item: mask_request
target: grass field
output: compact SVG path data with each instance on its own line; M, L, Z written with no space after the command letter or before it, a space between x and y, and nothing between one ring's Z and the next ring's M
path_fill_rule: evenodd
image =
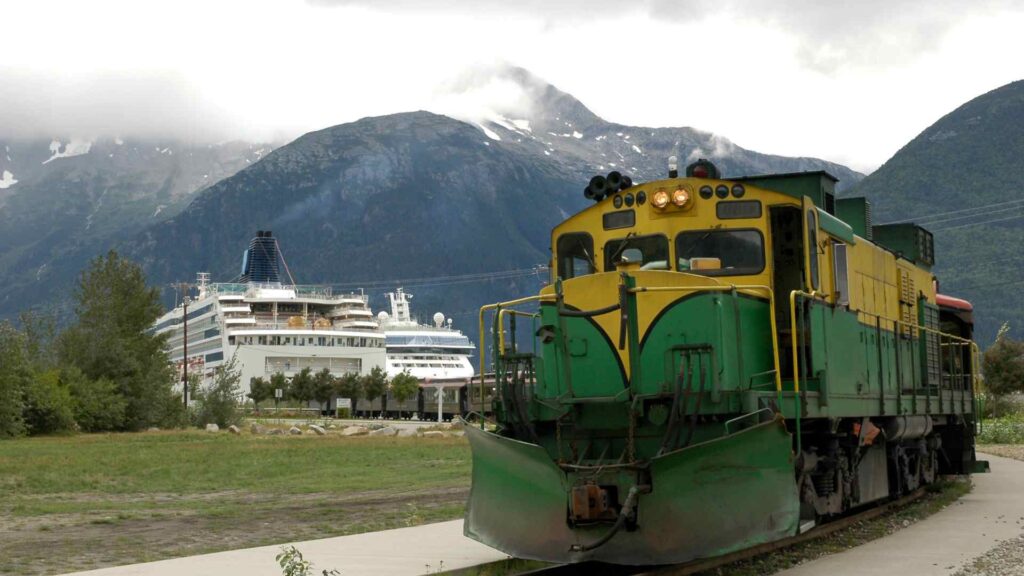
M231 435L175 431L24 439L0 442L0 574L50 574L200 553L398 527L460 517L469 490L470 452L464 438L401 438Z

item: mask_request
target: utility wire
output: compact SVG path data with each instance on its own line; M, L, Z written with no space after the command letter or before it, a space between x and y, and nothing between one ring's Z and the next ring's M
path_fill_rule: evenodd
M1003 218L963 224L932 230L933 233L975 226L1002 222L1012 220L1024 217L1024 213Z
M391 280L374 280L339 283L324 284L333 288L360 288L368 289L398 285L415 285L419 286L432 285L444 285L476 282L497 279L506 279L536 275L547 271L547 266L539 265L535 267L519 269L472 273L457 275L395 279Z
M923 222L918 222L927 227L933 225L941 223L980 217L987 217L996 214L1014 211L1024 209L1024 205L1017 205L1004 208L971 214L967 214Z
M934 218L948 216L948 215L965 213L975 211L985 211L994 208L1007 205L1024 203L1024 199L1015 199L976 207L936 213L912 217L904 219L880 223L880 225L916 222L922 222L930 220Z

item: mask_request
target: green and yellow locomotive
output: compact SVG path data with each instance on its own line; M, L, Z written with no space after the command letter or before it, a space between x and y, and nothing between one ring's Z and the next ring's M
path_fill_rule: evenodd
M635 185L617 173L594 177L584 193L596 203L559 224L552 232L551 283L537 295L481 309L481 351L485 350L484 325L489 320L496 375L495 432L467 425L473 456L473 482L464 526L467 535L517 557L562 562L593 560L624 564L664 564L714 556L796 534L819 520L911 491L945 473L969 473L974 467L976 356L969 303L937 294L932 235L914 224L872 226L869 205L863 198L834 198L835 179L823 171L723 179L714 165L703 159L666 179ZM517 344L526 336L535 343L528 353Z

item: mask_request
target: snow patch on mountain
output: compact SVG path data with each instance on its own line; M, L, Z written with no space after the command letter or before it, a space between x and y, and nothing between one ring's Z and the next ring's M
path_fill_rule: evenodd
M44 165L54 160L61 158L66 158L83 155L88 153L92 146L92 142L87 140L72 139L65 144L55 138L50 144L49 149L52 154L50 158L42 162Z
M0 189L5 189L9 188L18 182L10 171L4 170L0 176Z
M487 137L493 140L500 141L501 137L496 133L485 126L481 123L475 123L484 133Z

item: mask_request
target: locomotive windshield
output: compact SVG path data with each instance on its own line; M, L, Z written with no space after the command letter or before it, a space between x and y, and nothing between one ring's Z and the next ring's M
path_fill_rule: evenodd
M641 255L641 269L650 270L669 270L668 239L664 236L656 235L648 236L629 236L608 241L605 245L604 252L605 258L605 272L612 272L616 270L615 265L626 250L638 250Z
M760 273L764 268L764 254L763 237L760 231L751 229L744 230L720 230L688 231L679 234L676 239L677 270L691 272L707 275L743 275ZM721 263L712 269L697 269L692 262L697 259L704 260L717 260Z

